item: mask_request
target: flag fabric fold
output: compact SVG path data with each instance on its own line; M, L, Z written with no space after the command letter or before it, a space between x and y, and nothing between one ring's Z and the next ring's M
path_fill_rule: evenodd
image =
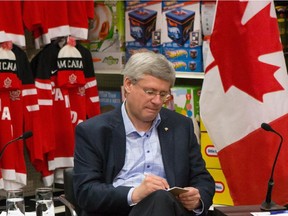
M253 0L225 1L219 0L217 4L213 30L210 40L210 49L206 60L205 73L200 100L201 117L211 139L217 150L222 169L227 181L231 196L235 205L260 204L265 200L268 182L271 174L273 164L281 139L274 133L265 131L260 127L263 122L270 124L272 128L283 136L284 140L275 168L274 177L274 185L272 193L272 200L278 204L284 205L288 203L288 149L288 79L284 56L281 43L274 4L272 0L257 1Z

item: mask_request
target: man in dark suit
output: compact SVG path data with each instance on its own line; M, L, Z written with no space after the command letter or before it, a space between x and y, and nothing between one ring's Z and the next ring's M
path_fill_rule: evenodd
M171 98L170 91L175 81L175 71L172 65L163 55L150 52L132 54L123 71L124 78L123 85L125 93L125 100L121 107L85 121L76 127L76 142L74 160L74 191L77 202L82 210L82 215L110 216L114 215L145 216L154 216L206 215L211 205L215 190L215 182L206 169L194 131L192 119L162 107ZM185 193L175 195L166 190L175 186L185 188Z

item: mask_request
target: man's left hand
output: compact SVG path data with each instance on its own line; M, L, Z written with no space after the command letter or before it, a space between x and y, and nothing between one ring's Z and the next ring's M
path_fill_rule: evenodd
M179 200L187 210L191 211L196 209L199 208L200 208L201 204L200 198L201 198L199 191L199 190L193 187L186 187L184 188L190 191L183 193L178 196Z

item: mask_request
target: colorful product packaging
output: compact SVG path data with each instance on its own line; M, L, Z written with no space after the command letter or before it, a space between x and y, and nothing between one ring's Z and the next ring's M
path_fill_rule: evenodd
M178 1L162 1L162 29L161 33L162 39L162 51L165 56L171 61L176 71L187 72L203 72L202 50L202 46L200 16L200 1L186 1L180 0Z
M199 124L200 121L200 117L199 102L201 91L201 87L199 86L194 86L196 87L190 86L176 86L171 89L171 92L173 99L166 104L166 107L188 117L192 117L196 119Z
M161 36L162 13L161 12L161 1L155 1L140 0L136 1L125 1L125 27L126 49L126 61L135 53L139 52L152 51L158 53L162 53Z
M111 90L100 90L99 92L99 96L101 112L102 113L112 110L121 105L122 101L121 95L121 91Z
M94 4L95 16L93 21L89 30L88 38L90 43L90 49L92 56L95 70L118 70L123 68L123 64L125 63L125 58L123 62L123 57L125 53L125 42L124 11L124 2L120 1L112 0L108 0L104 1L95 1Z

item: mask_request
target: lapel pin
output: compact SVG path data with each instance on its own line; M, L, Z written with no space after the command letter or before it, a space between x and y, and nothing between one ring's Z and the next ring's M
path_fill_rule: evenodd
M168 131L168 128L166 127L163 129L166 131Z

